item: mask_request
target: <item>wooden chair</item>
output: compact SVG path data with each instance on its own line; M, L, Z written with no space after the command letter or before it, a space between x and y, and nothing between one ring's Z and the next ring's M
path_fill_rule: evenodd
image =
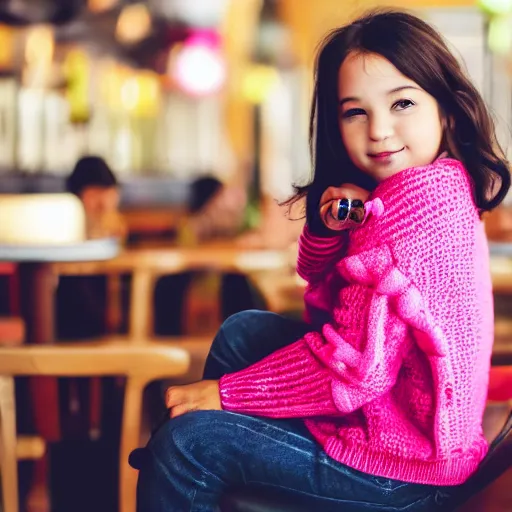
M4 347L21 346L23 343L25 335L25 330L23 320L16 316L0 317L0 346ZM15 451L17 460L21 460L40 459L44 454L46 449L46 445L43 439L38 436L32 436L24 435L17 437Z
M21 318L13 316L0 317L0 346L11 346L20 345L23 343L25 336L25 329L23 321Z
M120 454L119 501L119 512L134 512L136 507L135 494L137 474L128 464L128 456L131 450L139 446L143 389L150 382L157 379L182 376L188 371L190 364L190 357L187 350L177 345L150 343L139 345L113 341L67 345L9 347L0 349L0 469L4 512L18 512L17 451L14 387L14 376L126 376L126 381L122 425Z

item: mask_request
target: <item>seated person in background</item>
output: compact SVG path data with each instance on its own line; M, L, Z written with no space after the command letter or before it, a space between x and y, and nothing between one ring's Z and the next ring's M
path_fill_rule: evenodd
M237 244L244 248L263 247L271 249L284 249L288 248L293 249L293 253L296 253L296 247L304 225L305 202L300 198L294 205L287 202L281 203L269 196L263 196L261 203L261 209L260 222L257 228L242 234L237 238ZM293 266L295 269L295 259Z
M112 170L102 158L97 156L85 156L78 160L72 172L66 180L66 190L79 198L83 204L86 220L86 233L88 238L118 237L124 240L126 233L125 224L119 211L120 189L118 181ZM103 275L81 275L77 276L60 276L56 293L56 339L69 341L91 339L106 335L109 330L107 323L107 277ZM90 436L106 436L117 435L118 421L117 406L107 414L90 413L100 407L90 395L91 381L87 378L59 379L59 393L61 406L61 424L64 438L87 442ZM104 403L119 403L117 387L113 379L104 379L100 387ZM123 292L127 290L127 283L122 280ZM69 459L77 454L71 451ZM69 462L67 456L63 458Z
M179 239L186 243L190 240L194 242L202 242L213 238L236 237L236 244L245 247L262 247L280 249L285 248L297 242L304 224L303 213L305 206L302 200L292 205L287 203L283 205L270 196L263 196L260 202L258 227L240 234L246 222L246 210L248 198L245 188L234 184L224 185L214 177L204 177L198 179L192 186L192 195L189 209L190 215L185 221L180 230ZM289 221L295 219L294 223Z
M243 224L247 195L242 187L224 185L214 176L205 176L193 181L188 210L189 214L179 228L178 241L184 245L200 243L211 239L233 237L238 234ZM186 334L183 323L185 294L193 281L204 278L204 286L208 287L212 274L191 271L163 277L158 282L155 288L154 306L155 333L159 335L175 335ZM254 290L250 287L244 275L233 273L222 275L220 288L221 320L240 310L251 309L263 304L255 297Z
M195 180L192 184L190 202L188 209L189 214L180 228L178 238L183 243L199 243L214 238L235 237L243 227L245 210L247 203L247 193L243 187L234 185L226 185L213 176L205 176Z
M110 237L124 237L126 230L118 209L120 197L119 184L113 172L102 158L95 156L85 156L78 161L66 182L67 191L76 195L81 201L84 207L86 219L86 233L89 238ZM106 278L102 276L61 276L57 292L57 337L67 339L83 339L103 335L106 331Z
M97 156L84 156L77 162L72 173L67 179L66 186L67 191L74 194L81 200L84 207L86 218L86 230L88 238L113 237L125 238L126 228L118 209L120 198L119 184L113 172L102 158Z

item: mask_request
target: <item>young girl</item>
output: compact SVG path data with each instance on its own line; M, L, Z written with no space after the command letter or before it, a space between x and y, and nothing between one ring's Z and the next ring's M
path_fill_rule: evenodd
M440 508L450 489L465 481L477 468L488 448L481 429L493 339L493 306L486 238L480 216L500 203L510 187L509 170L495 140L493 125L482 99L438 34L419 18L400 12L379 10L331 33L321 47L316 64L316 85L312 104L311 133L315 166L313 182L297 194L307 194L307 223L301 236L297 271L308 283L305 299L308 323L297 323L268 312L247 311L227 319L214 339L201 383L169 388L166 398L171 418L131 462L140 468L138 498L139 511L213 511L229 488L239 486L275 487L301 496L308 510L378 511L385 510L430 511Z

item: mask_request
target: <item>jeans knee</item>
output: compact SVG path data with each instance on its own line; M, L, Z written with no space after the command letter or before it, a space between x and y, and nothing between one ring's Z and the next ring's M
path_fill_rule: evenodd
M230 316L222 323L221 328L229 330L230 329L239 327L258 320L263 316L265 316L269 313L267 311L255 310L245 310L236 313Z
M167 421L153 436L148 443L149 450L154 453L171 455L171 452L182 452L191 447L206 441L211 435L212 414L221 412L223 411L192 411Z
M221 326L212 343L203 374L205 379L218 379L227 373L232 373L248 367L289 342L294 341L301 337L295 335L290 326L290 320L271 312L256 310L247 310L230 316Z
M211 350L222 350L222 347L226 344L230 347L240 335L254 319L254 314L261 313L260 311L254 310L245 310L234 314L227 318L221 325L216 336L215 337L212 344Z
M227 318L222 324L219 331L228 339L240 334L242 331L253 331L258 327L260 327L278 316L274 313L268 311L256 310L246 310L236 313Z
M222 457L221 440L229 437L231 429L229 418L230 414L225 411L193 411L172 419L163 425L151 438L146 449L145 459L149 461L148 466L152 467L159 466L159 471L188 471L193 467L209 461L214 461Z

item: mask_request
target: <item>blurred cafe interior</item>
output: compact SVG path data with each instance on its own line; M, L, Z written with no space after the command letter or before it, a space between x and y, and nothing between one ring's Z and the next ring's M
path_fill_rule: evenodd
M0 470L4 512L134 512L137 473L127 463L129 451L144 444L165 413L162 397L167 384L198 381L211 339L224 318L244 309L262 309L302 318L304 283L295 273L297 240L303 226L303 205L279 206L293 193L293 184L307 182L312 167L307 143L314 49L324 34L371 6L392 5L414 11L439 29L461 60L495 116L500 142L512 159L512 1L506 0L104 0L4 0L0 2L0 369ZM491 266L495 299L495 343L485 430L491 440L500 429L512 403L512 197L484 219L491 248ZM464 511L508 512L512 511L512 473L509 469L469 503Z

